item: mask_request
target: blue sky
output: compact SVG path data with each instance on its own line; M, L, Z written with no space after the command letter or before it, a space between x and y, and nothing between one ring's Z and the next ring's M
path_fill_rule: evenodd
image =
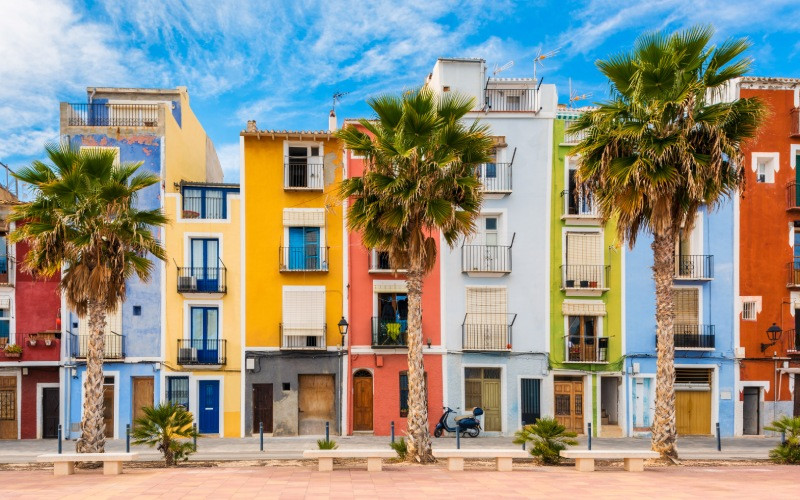
M719 39L745 35L753 41L754 75L800 77L800 3L796 0L724 0L652 0L648 1L604 0L519 1L505 0L322 1L116 0L0 0L0 160L15 169L41 154L43 142L58 138L58 101L84 102L86 86L188 87L193 108L217 147L228 181L238 182L238 134L249 119L256 119L261 129L325 129L333 91L350 92L337 107L339 118L368 115L365 98L384 92L395 92L420 84L438 57L483 57L490 68L513 60L516 64L502 76L532 76L532 61L538 51L560 50L537 74L558 85L562 103L566 98L569 77L578 93L592 93L592 100L603 97L608 87L593 65L595 60L630 48L638 33L649 30L682 28L697 23L713 23Z

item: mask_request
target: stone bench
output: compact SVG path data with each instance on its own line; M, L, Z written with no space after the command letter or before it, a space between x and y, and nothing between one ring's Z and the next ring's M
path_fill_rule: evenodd
M594 460L624 460L624 467L626 471L636 472L640 472L644 470L644 459L656 459L660 456L657 452L646 450L565 450L560 452L560 457L576 459L576 469L581 472L589 472L594 471Z
M530 454L526 451L519 449L488 449L483 448L479 449L433 449L433 455L437 458L446 458L448 462L448 471L463 471L464 458L477 459L496 459L497 471L511 471L513 458L531 458Z
M367 458L367 470L371 472L378 472L382 470L382 459L396 458L398 456L396 452L392 450L380 449L336 449L334 450L304 450L303 455L304 458L318 459L318 471L333 471L333 458L349 459L363 458Z
M62 454L47 454L37 456L37 462L53 463L54 467L53 471L55 476L62 476L74 474L75 462L103 462L103 475L117 475L122 473L122 463L135 460L138 456L138 453L64 453Z

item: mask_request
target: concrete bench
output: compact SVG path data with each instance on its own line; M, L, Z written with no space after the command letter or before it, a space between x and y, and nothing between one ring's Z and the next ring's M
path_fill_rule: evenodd
M530 458L531 456L528 452L520 449L433 449L433 455L437 458L446 458L448 462L448 471L463 471L464 458L479 459L495 459L498 471L512 471L512 462L514 458Z
M573 458L576 462L576 469L581 472L589 472L594 471L594 462L596 459L601 460L624 460L624 467L626 471L636 472L640 472L644 470L644 459L656 459L660 456L657 452L645 450L565 450L560 452L560 455L565 458Z
M135 460L139 455L136 453L64 453L62 454L47 454L37 456L37 462L45 462L54 464L54 476L62 476L74 474L74 467L76 462L103 462L103 475L117 475L122 473L122 463Z
M349 450L343 449L337 449L333 450L305 450L303 453L304 458L318 459L318 471L333 471L333 458L339 458L346 459L367 458L367 470L371 472L378 472L382 470L382 459L396 458L398 456L396 452L392 450L380 449L353 449Z

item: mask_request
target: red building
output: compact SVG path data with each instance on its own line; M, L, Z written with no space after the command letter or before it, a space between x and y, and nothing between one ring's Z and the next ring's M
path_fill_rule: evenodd
M800 181L800 79L746 77L740 83L738 89L740 97L758 97L768 106L770 114L759 136L745 146L746 188L739 200L739 301L740 349L736 356L740 358L740 378L738 390L737 434L762 434L764 426L783 415L800 415L800 283L800 190L796 189Z
M59 363L61 351L61 336L59 315L60 299L57 276L50 279L32 276L24 271L18 263L23 261L28 249L25 244L10 245L7 241L8 230L13 230L4 221L10 209L17 201L15 196L8 190L0 188L0 249L0 439L13 439L56 438L58 425L60 420Z
M402 436L406 428L408 383L406 338L408 303L404 272L391 269L387 255L365 247L358 232L348 232L348 257L349 361L348 406L347 433L372 433L376 435L389 435L394 421L396 435ZM442 407L442 368L444 351L441 340L440 302L440 265L438 261L423 283L423 319L424 361L431 433L435 427ZM361 176L364 171L364 160L354 156L348 151L346 157L348 177ZM345 126L356 123L345 121Z

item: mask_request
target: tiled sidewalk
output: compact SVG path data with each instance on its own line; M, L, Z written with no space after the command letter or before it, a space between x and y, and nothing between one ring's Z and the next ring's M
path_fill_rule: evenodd
M487 470L467 470L463 472L449 472L440 466L421 467L417 466L387 465L382 473L371 473L357 469L343 469L324 474L308 467L241 467L150 469L129 469L121 476L103 476L99 470L83 471L68 477L53 477L50 471L0 472L0 498L65 498L87 500L110 498L188 498L410 498L416 500L493 497L498 498L698 498L797 498L800 467L784 466L670 467L653 467L642 473L629 473L618 470L599 470L593 473L579 473L568 467L540 468L503 473Z

